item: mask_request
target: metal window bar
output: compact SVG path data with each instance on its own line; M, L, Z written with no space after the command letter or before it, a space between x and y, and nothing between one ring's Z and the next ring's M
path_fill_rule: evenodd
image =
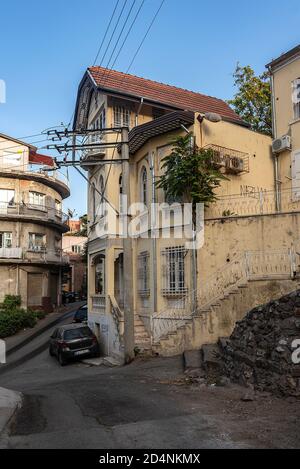
M166 296L170 296L185 295L188 290L186 286L185 271L185 260L188 250L183 246L172 246L174 247L169 247L162 251L163 261L163 278L162 295Z
M138 281L139 287L138 291L140 296L149 296L150 294L149 269L149 259L150 255L149 252L141 252L138 256Z

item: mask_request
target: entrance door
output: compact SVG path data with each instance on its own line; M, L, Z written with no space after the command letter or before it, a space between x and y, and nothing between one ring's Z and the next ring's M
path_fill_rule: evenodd
M28 273L27 276L27 300L28 306L42 306L43 286L43 274L39 273Z

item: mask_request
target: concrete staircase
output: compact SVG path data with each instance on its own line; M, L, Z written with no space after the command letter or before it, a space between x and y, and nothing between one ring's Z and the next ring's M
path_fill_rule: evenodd
M154 353L165 356L171 356L181 353L185 350L196 348L206 343L214 343L221 337L230 336L235 326L236 321L242 319L247 311L260 304L266 303L272 299L279 297L294 290L297 279L291 275L291 258L289 252L272 251L263 253L249 252L236 257L232 262L222 267L211 277L205 281L200 289L196 308L187 301L186 310L180 313L176 310L170 310L156 316L152 349Z
M135 342L135 346L137 351L138 349L138 354L151 354L152 348L151 343L151 339L143 323L138 314L135 314L134 320Z

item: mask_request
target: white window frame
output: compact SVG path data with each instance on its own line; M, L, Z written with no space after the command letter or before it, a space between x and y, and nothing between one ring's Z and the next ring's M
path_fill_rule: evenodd
M0 232L0 248L3 248L8 249L12 248L12 232Z
M15 202L14 203L15 195L15 190L13 189L0 188L0 206L4 207L4 204L7 208L9 206L13 206Z
M292 94L293 110L293 114L294 120L296 120L300 119L300 77L292 81Z
M41 233L31 233L33 232L29 233L29 242L28 247L29 251L35 251L42 252L46 251L46 238L45 234Z
M114 127L129 127L130 129L130 124L131 114L130 109L124 106L119 106L117 105L113 107L114 125Z
M46 195L42 193L35 191L29 191L29 206L30 204L31 208L35 208L40 209L40 208L45 209L46 207Z

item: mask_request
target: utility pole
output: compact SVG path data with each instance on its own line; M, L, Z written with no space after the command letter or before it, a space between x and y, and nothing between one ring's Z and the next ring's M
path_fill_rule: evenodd
M134 358L134 315L133 292L133 266L132 243L132 239L128 230L130 222L129 208L131 203L130 186L130 174L129 155L128 132L128 128L122 128L122 145L121 149L123 162L122 165L122 174L123 194L127 197L126 210L126 214L123 215L127 218L125 226L127 227L127 231L124 235L123 243L124 257L124 338L124 343L125 363L130 363Z

